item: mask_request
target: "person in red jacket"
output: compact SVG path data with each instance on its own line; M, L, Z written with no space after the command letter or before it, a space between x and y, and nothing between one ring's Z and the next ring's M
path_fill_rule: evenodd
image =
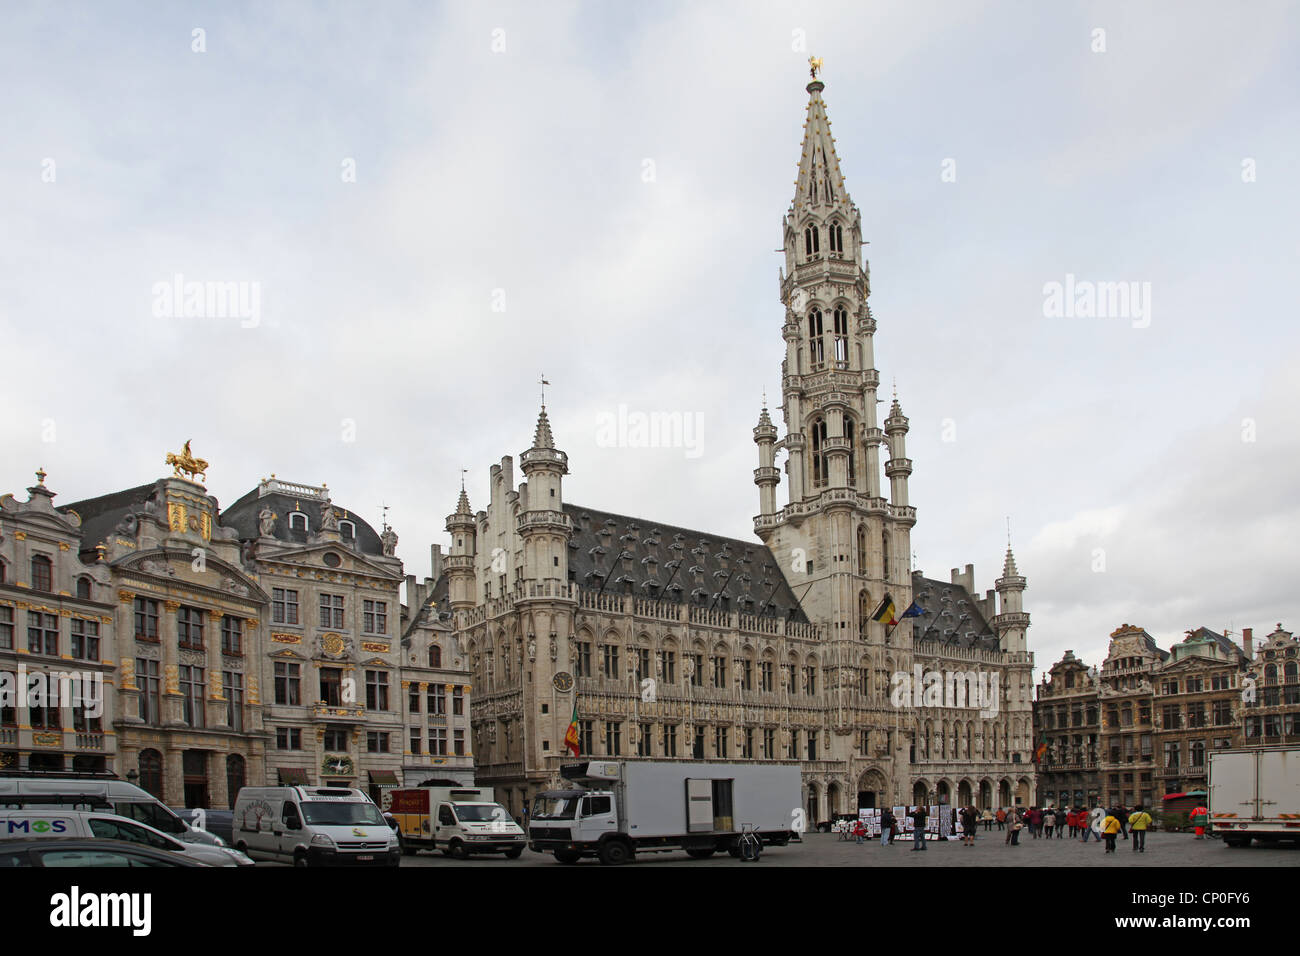
M1196 806L1191 812L1190 819L1194 822L1200 822L1195 827L1195 838L1199 840L1204 839L1205 835L1206 825L1208 822L1208 808L1202 803Z

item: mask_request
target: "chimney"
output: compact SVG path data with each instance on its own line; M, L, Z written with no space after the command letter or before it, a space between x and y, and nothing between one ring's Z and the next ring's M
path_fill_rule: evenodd
M1243 628L1243 650L1248 660L1253 660L1253 628Z
M438 544L431 544L431 577L435 581L441 576L443 565L442 545Z

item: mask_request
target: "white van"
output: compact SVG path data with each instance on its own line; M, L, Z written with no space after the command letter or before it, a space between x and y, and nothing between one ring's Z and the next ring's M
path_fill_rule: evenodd
M152 827L182 842L223 846L223 842L213 834L189 827L180 817L151 794L138 786L119 780L72 779L29 777L0 777L0 808L19 809L30 807L62 807L88 809L105 809L112 808L112 812Z
M231 835L237 848L253 858L309 866L361 865L366 866L400 866L401 850L397 834L390 828L373 802L361 790L329 787L282 786L241 788L236 801Z
M108 812L50 808L44 809L0 810L0 841L39 838L67 838L120 840L174 853L211 866L251 866L255 862L244 854L230 848L196 843L183 843L145 824Z

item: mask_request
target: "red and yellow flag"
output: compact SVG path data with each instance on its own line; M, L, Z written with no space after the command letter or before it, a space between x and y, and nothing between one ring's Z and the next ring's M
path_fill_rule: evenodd
M575 758L580 756L580 748L579 729L577 713L576 700L575 701L571 721L566 733L564 740L565 747L570 750Z

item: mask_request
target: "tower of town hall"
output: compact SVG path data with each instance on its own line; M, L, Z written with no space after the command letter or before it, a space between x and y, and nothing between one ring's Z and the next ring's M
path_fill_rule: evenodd
M1032 666L1022 594L1026 585L1009 546L996 589L977 594L971 564L940 582L911 568L911 531L918 517L909 499L908 420L895 394L882 421L862 217L846 188L819 79L812 77L794 198L784 218L780 298L784 307L781 411L784 437L764 406L752 435L758 451L756 539L730 538L643 516L634 503L621 515L565 501L562 482L570 467L543 406L520 464L524 479L516 487L512 458L491 466L487 507L475 512L464 489L446 524L452 544L429 600L452 613L458 652L465 655L473 678L472 729L476 777L517 814L536 791L556 784L561 765L574 759L563 744L571 719L577 719L581 755L677 760L796 760L803 770L805 807L814 821L862 807L938 802L1007 805L1032 799ZM982 684L987 696L913 692L900 678L935 673ZM893 601L895 622L871 620L886 595ZM925 613L901 618L913 603Z

